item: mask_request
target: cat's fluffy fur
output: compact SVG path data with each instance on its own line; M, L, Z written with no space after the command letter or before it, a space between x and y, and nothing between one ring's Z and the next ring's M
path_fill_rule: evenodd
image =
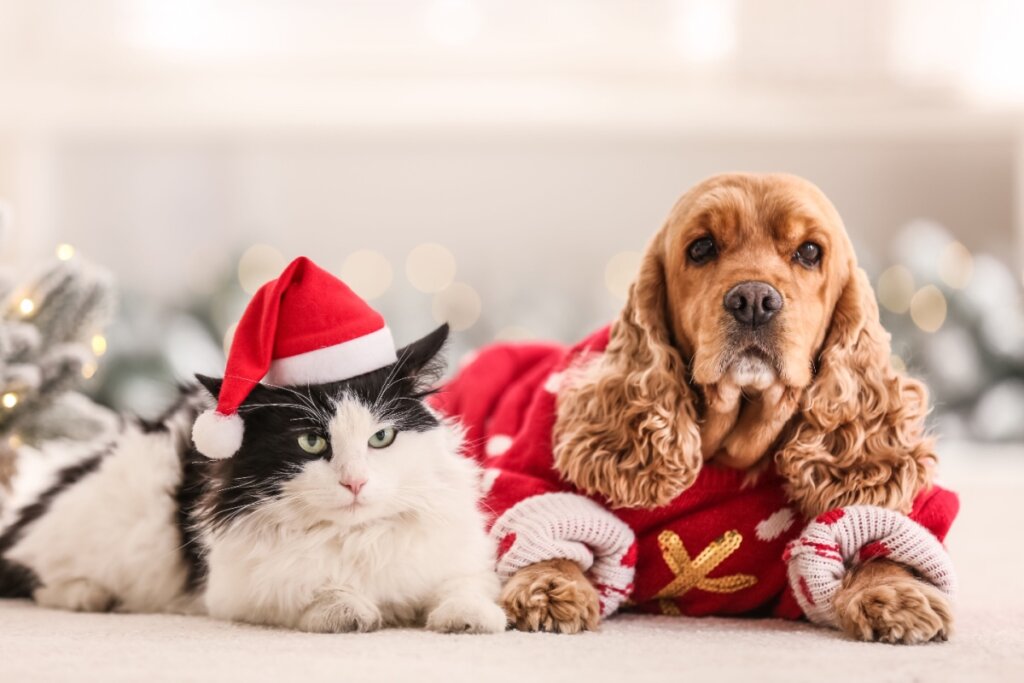
M0 595L30 596L45 606L81 610L206 612L214 617L321 632L364 631L382 626L423 624L442 632L491 632L505 629L505 615L496 603L498 581L493 570L494 550L477 507L478 469L459 453L462 438L458 428L441 420L422 402L448 329L442 328L402 350L397 365L346 382L294 390L258 385L240 412L247 425L240 453L225 461L209 462L193 449L188 431L197 414L210 405L210 394L197 388L185 393L179 406L155 424L127 419L118 437L59 471L52 482L9 515L0 536ZM329 445L322 454L312 455L297 446L298 435L321 433ZM399 429L393 444L383 449L367 448L367 437L390 425ZM339 482L355 472L367 480L357 497ZM219 390L219 380L200 378L211 395Z

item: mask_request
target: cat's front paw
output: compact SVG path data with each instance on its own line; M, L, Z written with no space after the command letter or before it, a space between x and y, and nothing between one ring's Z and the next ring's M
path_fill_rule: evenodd
M368 600L351 592L340 590L332 590L321 593L312 604L304 610L297 625L298 630L316 633L368 632L379 629L382 624L382 616L380 610Z
M427 629L443 633L497 633L505 630L507 621L504 611L494 602L481 598L451 598L444 601L427 616Z
M114 596L100 585L87 579L75 579L66 581L49 584L35 590L32 597L39 605L52 608L86 612L101 612L108 611L114 607Z

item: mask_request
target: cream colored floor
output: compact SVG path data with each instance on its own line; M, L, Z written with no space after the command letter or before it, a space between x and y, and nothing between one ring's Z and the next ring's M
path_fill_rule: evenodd
M963 510L948 540L960 573L958 628L951 642L911 648L850 642L832 632L790 622L629 616L613 619L599 632L576 637L513 633L491 636L443 636L415 631L388 631L365 635L319 636L229 624L200 618L171 616L70 614L39 609L24 601L0 601L0 682L31 681L333 681L349 683L376 681L558 681L753 681L861 681L1024 680L1024 490L1024 447L984 448L951 444L944 448L943 482L961 491Z

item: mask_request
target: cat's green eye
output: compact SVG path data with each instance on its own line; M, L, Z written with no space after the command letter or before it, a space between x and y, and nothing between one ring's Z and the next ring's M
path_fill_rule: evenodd
M396 438L397 430L391 427L388 427L380 430L372 435L368 440L368 444L371 448L380 449L386 448L392 444Z
M327 447L327 440L323 437L314 433L307 433L302 435L298 439L298 443L302 450L311 455L318 455L323 453Z

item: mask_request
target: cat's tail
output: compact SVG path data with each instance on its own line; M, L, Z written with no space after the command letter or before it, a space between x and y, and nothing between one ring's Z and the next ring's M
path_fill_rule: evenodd
M12 509L14 505L13 486L15 461L13 457L6 461L0 461L0 511L0 598L29 598L36 585L36 577L28 568L4 558L4 554L9 548L13 539L13 530L7 531L11 524ZM9 469L4 469L4 465L10 465Z
M10 526L11 509L13 502L14 457L4 460L0 460L0 598L23 598L30 597L36 582L34 574L29 570L21 565L10 561L4 558L4 554L10 545L13 537L11 533L5 533L5 528Z

